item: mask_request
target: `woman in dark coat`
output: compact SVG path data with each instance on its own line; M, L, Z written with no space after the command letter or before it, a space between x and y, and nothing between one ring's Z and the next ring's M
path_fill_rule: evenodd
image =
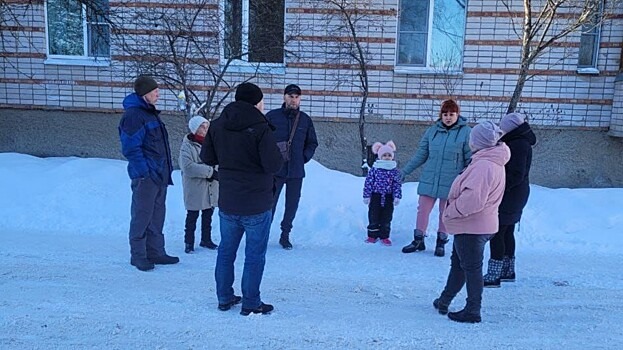
M484 278L484 287L500 287L501 282L510 282L515 281L515 241L514 234L515 224L520 221L523 209L527 203L530 191L529 182L529 175L532 159L532 148L536 143L536 137L528 123L524 120L524 116L518 113L512 113L503 117L500 123L500 127L505 134L501 139L511 149L511 158L505 166L506 182L504 196L499 208L499 230L490 242L490 259L488 263L488 271Z

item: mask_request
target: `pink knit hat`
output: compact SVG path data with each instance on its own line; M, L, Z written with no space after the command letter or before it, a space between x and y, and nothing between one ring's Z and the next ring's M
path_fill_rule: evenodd
M379 142L374 143L372 146L372 151L373 153L378 155L379 157L385 154L391 154L393 160L394 158L394 153L396 150L396 146L393 141L389 140L386 144L383 144Z

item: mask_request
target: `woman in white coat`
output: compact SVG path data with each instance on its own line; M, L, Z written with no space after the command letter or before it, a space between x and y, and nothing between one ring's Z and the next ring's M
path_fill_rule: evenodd
M200 116L194 116L189 122L190 133L185 136L180 148L179 165L181 169L184 199L184 203L187 214L185 222L185 252L190 253L194 251L195 232L197 220L201 210L201 239L199 246L214 250L218 247L212 240L211 234L213 213L218 201L218 171L214 167L204 164L199 157L204 138L209 128L209 121Z

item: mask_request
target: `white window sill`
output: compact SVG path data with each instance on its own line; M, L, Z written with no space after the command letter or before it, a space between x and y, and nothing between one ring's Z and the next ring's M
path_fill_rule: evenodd
M52 57L45 60L43 64L56 65L87 66L106 67L110 66L110 59L108 58L56 58Z
M464 72L460 71L449 70L440 68L420 67L402 67L398 66L394 68L394 74L401 74L424 75L435 75L458 76L462 76Z
M285 74L285 65L277 63L257 63L255 64L242 61L238 61L236 62L232 62L227 68L227 72L238 73L247 73L270 74ZM221 64L224 66L225 62Z
M600 73L601 72L597 69L592 67L588 67L586 68L578 68L576 72L578 73L576 74L589 75L599 75Z

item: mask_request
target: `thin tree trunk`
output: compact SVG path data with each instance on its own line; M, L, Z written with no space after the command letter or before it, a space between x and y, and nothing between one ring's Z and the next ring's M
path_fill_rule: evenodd
M516 109L519 102L527 79L528 73L528 67L522 65L519 75L517 83L513 94L510 101L506 112L507 114L515 112Z
M533 31L532 22L532 13L531 0L524 0L524 24L522 36L521 62L521 66L514 92L509 103L507 110L507 114L515 111L520 100L528 75L529 66L532 60L531 53L532 29Z

